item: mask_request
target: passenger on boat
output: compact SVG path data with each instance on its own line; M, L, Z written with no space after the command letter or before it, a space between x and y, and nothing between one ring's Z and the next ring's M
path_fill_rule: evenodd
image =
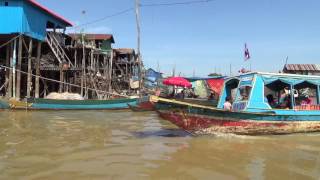
M161 89L159 88L157 88L155 92L155 96L158 96L158 98L161 94Z
M279 105L283 104L284 103L285 103L286 98L287 100L288 93L288 89L289 88L285 87L280 96L279 101Z
M180 99L184 99L185 97L185 89L184 89L179 93L177 94L177 98Z
M308 95L306 96L305 96L301 102L301 105L311 105L311 103L312 105L311 100Z
M287 95L284 99L282 103L280 103L278 107L282 109L292 109L291 96L292 95Z
M208 100L214 100L215 96L215 94L211 89L210 94L208 98Z
M229 111L233 110L232 109L232 105L230 96L227 96L226 99L225 103L223 105L223 109Z
M272 94L270 94L266 96L267 101L269 105L273 108L276 107L276 102L275 104L274 98Z

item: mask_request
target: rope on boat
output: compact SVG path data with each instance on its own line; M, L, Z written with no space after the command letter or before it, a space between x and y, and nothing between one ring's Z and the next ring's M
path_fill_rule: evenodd
M31 76L40 78L41 79L53 82L65 84L65 85L69 85L75 87L81 88L81 86L74 84L64 82L48 78L43 77L41 76L35 75L31 73ZM111 93L106 91L93 89L94 88L83 87L89 90L95 91L96 92L108 94L110 95L114 95L122 97L128 98L131 97L127 95L123 95L116 93ZM8 69L13 70L13 68L7 66L1 65L0 66L0 67ZM15 69L15 71L21 72L23 74L27 74L29 73L19 70Z

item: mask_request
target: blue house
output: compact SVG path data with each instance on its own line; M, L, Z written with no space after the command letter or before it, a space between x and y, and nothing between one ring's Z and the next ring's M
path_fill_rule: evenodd
M0 24L0 34L23 34L25 35L41 41L44 41L46 37L46 29L60 29L64 30L68 27L72 26L72 23L43 6L38 3L34 0L0 0L0 15L1 19Z
M56 58L59 62L61 64L68 62L72 65L72 64L61 46L64 42L63 35L60 39L61 31L63 34L66 28L72 26L72 23L43 6L34 0L0 0L0 44L6 45L0 48L0 60L1 58L0 64L5 66L9 69L8 73L4 71L0 71L0 83L7 87L0 92L1 95L6 94L7 97L13 97L18 99L24 96L31 97L32 86L36 86L33 88L36 99L39 97L41 88L39 77L33 78L31 75L32 72L40 77L40 62L42 54L42 49L46 50L51 49ZM20 72L29 72L27 77ZM37 43L37 47L33 46ZM28 67L24 66L26 63Z

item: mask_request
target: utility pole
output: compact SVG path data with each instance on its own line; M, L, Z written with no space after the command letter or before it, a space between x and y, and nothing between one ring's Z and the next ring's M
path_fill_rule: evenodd
M139 94L141 93L142 85L142 64L140 48L140 0L135 0L135 12L136 18L137 34L137 54L139 69Z

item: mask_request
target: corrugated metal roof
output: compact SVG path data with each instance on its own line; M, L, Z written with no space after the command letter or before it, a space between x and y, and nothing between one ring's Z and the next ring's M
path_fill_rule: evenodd
M85 39L92 40L111 40L112 43L115 43L114 39L112 34L83 34L85 35ZM80 39L82 34L77 34L71 33L69 34L68 34L71 38L76 39Z
M68 26L73 26L73 24L71 22L67 20L63 17L59 15L51 10L42 5L34 0L27 0L27 2L28 2L34 6L38 8L59 20L63 22Z
M320 64L286 64L284 68L284 70L289 71L320 71Z

